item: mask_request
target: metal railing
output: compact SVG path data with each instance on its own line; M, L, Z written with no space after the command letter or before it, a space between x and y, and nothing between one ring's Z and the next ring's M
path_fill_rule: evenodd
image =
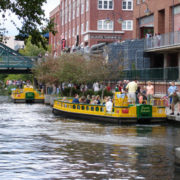
M37 57L33 57L17 56L0 56L0 68L27 68L31 69L34 65L34 64L36 61Z
M179 45L180 47L180 31L175 31L177 32L172 32L164 34L156 35L152 37L148 38L145 39L144 49L147 50L162 48L171 47L169 46Z
M121 77L122 79L135 80L133 79L140 80L148 80L165 81L177 81L179 78L179 67L170 67L166 68L152 68L137 70L124 70Z

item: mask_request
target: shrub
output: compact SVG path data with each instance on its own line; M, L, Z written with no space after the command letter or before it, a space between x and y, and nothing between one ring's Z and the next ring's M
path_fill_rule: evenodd
M18 87L15 85L9 85L7 88L8 94L11 94L11 89L16 88Z

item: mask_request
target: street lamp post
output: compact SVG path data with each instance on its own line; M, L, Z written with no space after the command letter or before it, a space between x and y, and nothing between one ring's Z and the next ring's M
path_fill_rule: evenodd
M146 10L144 12L146 16L150 15L151 13L151 12L148 7L148 4L146 2L142 2L142 4L141 3L142 0L140 1L139 12L138 24L139 28L138 26L139 30L139 40L141 37L140 25L140 21L141 17L140 18L141 6L143 4L147 5L146 6Z
M113 38L114 40L115 32L115 18L117 14L118 16L121 14L114 11L112 12L113 20ZM120 24L122 24L123 20L121 17L121 15L120 18L116 21ZM111 22L111 20L108 16L105 21L107 24Z

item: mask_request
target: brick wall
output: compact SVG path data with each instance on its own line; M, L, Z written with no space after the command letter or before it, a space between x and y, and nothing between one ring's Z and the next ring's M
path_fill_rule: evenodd
M57 22L58 26L58 35L54 37L53 37L51 33L50 34L50 43L54 52L57 48L55 47L53 43L57 43L57 41L61 44L62 34L65 38L65 33L67 33L66 42L67 46L71 47L76 44L75 43L77 38L77 34L76 29L77 31L77 26L79 26L79 46L82 42L84 45L86 41L90 47L91 46L100 42L114 42L115 40L111 38L112 39L102 38L91 38L89 37L97 35L108 36L121 36L121 40L132 39L132 37L133 31L122 31L122 25L117 22L118 19L121 18L124 20L133 20L133 12L132 10L128 11L123 11L122 8L122 0L114 0L114 10L98 10L98 0L84 0L85 3L84 8L84 12L85 13L81 14L81 1L83 0L80 0L79 9L79 15L77 18L77 11L76 13L77 8L76 7L75 14L75 18L73 19L69 22L69 17L66 18L68 19L67 22L62 25L60 11L63 10L65 11L65 0L61 0L58 15L53 10L50 18L55 18L55 22ZM104 30L101 32L97 30L97 21L100 20L106 19L109 18L115 22L115 28L110 34L110 31L106 31ZM86 23L88 21L89 25L87 33L82 33L81 30L81 24L84 24L84 32L86 32ZM69 0L71 1L71 17L73 13L73 0ZM86 11L86 2L89 2L89 6L88 11ZM75 34L74 37L72 33L73 31L73 26L75 29ZM58 51L60 52L61 50L61 46L59 45ZM71 32L71 36L69 39L69 32ZM67 5L69 11L69 2ZM86 40L84 39L86 36ZM69 13L67 13L68 15L69 16Z
M173 0L145 0L145 1L148 5L148 7L152 14L154 14L154 33L160 33L162 32L167 33L172 31L172 10ZM146 16L145 13L144 13L147 7L144 3L140 3L142 4L137 6L136 1L134 1L134 19L133 17L134 25L133 38L137 38L138 36L138 28L139 30L138 23L138 18L140 17L144 17ZM166 24L162 25L160 24L163 23L162 18L159 13L162 11L163 9L165 13L164 22ZM179 0L174 0L174 6L180 4ZM162 26L164 26L164 30L162 30Z

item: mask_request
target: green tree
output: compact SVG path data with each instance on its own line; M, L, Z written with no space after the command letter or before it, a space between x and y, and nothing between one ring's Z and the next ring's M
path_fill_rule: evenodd
M5 83L7 80L21 80L25 81L30 80L32 81L33 77L33 75L31 74L9 74L4 80Z
M35 76L41 83L59 85L63 82L77 84L87 83L96 81L105 83L105 81L107 81L117 79L122 71L121 70L121 66L118 65L120 64L114 63L110 63L105 60L102 56L96 56L94 55L87 59L82 55L78 54L64 54L59 57L55 59L51 57L36 66L33 71ZM104 94L104 89L103 92Z
M35 67L33 69L33 73L35 77L40 83L49 84L57 84L59 83L59 79L56 75L56 73L59 69L60 66L58 61L54 59L51 57L48 58L44 61L40 62L42 63L37 63Z
M27 34L32 36L32 43L38 45L40 45L37 43L41 42L42 46L46 49L46 44L41 34L48 31L52 32L53 34L55 33L54 29L54 25L53 21L50 21L45 18L45 14L43 9L42 8L43 4L46 3L46 0L1 0L0 5L0 11L2 14L2 20L3 18L5 22L7 18L6 12L9 11L13 14L11 15L15 15L23 22L21 28L17 28L21 34ZM0 31L0 34L2 38L2 36L5 30L4 29ZM44 29L43 24L45 21L47 25ZM0 29L1 29L1 25L4 23L1 20ZM15 25L16 26L16 22L13 22Z
M22 55L27 56L31 56L29 57L34 56L39 56L41 53L42 57L45 53L46 51L42 46L40 42L38 45L39 46L32 44L31 39L32 41L32 36L28 36L30 37L26 40L25 47L24 49L20 49L19 51Z

